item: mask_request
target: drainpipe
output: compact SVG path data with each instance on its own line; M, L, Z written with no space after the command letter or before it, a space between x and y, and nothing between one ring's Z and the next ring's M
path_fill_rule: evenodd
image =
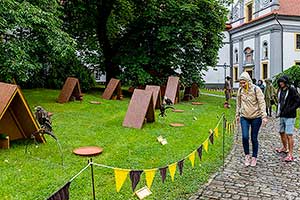
M230 31L228 31L229 35L230 51L229 55L230 63L229 61L230 69L229 67L230 71L230 76L232 77L231 82L232 88L233 86L233 78L234 80L233 73L233 48L232 37L232 33L231 35Z
M281 32L281 72L283 72L283 27L279 20L278 19L278 13L275 14L275 19L280 26Z

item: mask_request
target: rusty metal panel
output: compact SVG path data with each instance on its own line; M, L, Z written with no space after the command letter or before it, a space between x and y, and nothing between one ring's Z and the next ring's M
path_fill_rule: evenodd
M9 84L0 82L0 120L4 113L8 107L9 104L12 99L12 98L15 94L17 90L17 85Z
M137 89L135 89L130 102L128 108L123 124L124 127L136 128L141 129L145 121L148 122L154 122L155 120L154 106L153 103L152 91L148 91Z
M170 99L171 99L171 101L175 104L179 102L179 77L170 76L168 79L167 85L165 93L165 96Z
M109 100L112 99L114 93L116 93L117 96L116 99L120 99L121 97L121 84L120 80L112 78L109 82L103 94L102 93L102 98L105 99Z
M22 133L20 129L18 128L20 128L16 122L15 122L11 112L7 110L0 121L0 133L4 133L4 134L8 135L11 141L19 139L25 138Z
M0 116L0 133L4 133L8 135L11 140L15 140L19 139L30 138L32 133L38 131L38 126L28 106L26 101L17 85L6 84L4 83L0 83L0 88L1 110L2 114ZM41 135L36 139L40 142L44 142L45 140Z
M195 98L199 97L199 88L197 84L195 83L193 83L191 87L191 95Z
M64 85L58 98L58 102L61 103L65 103L69 101L72 95L73 96L77 99L75 100L81 100L82 96L81 90L80 87L79 80L77 78L69 77L68 77Z
M153 93L153 97L154 107L155 109L159 109L162 103L161 95L160 86L151 85L147 85L145 89L147 91L152 91Z

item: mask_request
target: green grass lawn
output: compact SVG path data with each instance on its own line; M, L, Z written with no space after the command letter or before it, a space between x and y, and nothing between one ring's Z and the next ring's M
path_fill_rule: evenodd
M199 147L208 136L208 130L214 128L220 115L224 112L232 121L235 109L223 110L223 99L205 96L201 96L198 100L206 104L199 106L192 106L189 101L174 105L178 109L184 109L185 113L174 113L169 111L166 118L159 118L156 110L156 123L147 124L140 130L121 127L127 109L129 98L119 101L111 101L100 99L100 93L95 93L84 94L84 102L72 102L64 104L55 103L59 90L36 89L23 91L31 109L38 105L42 105L47 111L55 113L52 118L54 132L59 139L63 149L65 165L62 167L59 151L55 142L52 138L46 136L47 144L35 146L32 142L28 147L29 153L25 153L25 141L11 142L11 150L0 150L0 188L0 198L6 200L45 199L63 185L86 165L88 158L76 156L71 152L76 147L95 145L105 148L103 154L93 158L94 162L121 168L134 169L148 169L165 166L178 161ZM168 172L165 184L161 184L161 175L157 172L151 189L153 193L148 199L186 199L199 188L202 184L206 182L211 174L217 171L222 164L222 140L220 136L213 146L209 145L209 153L203 153L203 159L201 163L196 155L195 169L192 169L189 160L185 160L183 176L179 176L178 169L173 183ZM96 199L136 199L132 196L131 183L128 177L119 194L116 191L113 170L94 166ZM91 187L90 170L86 170L83 174L73 181L70 188L71 199L91 199L92 191ZM226 135L225 146L226 154L230 151L233 135ZM164 136L169 143L164 146L160 145L155 138L160 135ZM186 127L174 128L167 125L172 122L184 123ZM145 177L143 173L137 189L145 186ZM88 102L92 100L101 101L102 105L93 105ZM199 120L192 120L195 115Z
M206 93L218 95L224 96L225 99L224 91L222 90L211 90L204 88L199 90L202 91L200 92Z

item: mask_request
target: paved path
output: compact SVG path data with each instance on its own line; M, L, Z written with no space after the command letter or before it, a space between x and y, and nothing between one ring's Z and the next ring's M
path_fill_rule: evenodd
M214 94L203 92L201 92L200 95L204 95L209 96L221 98L225 99L225 96L223 95ZM231 97L231 99L236 99L236 97Z
M267 127L261 130L259 141L260 141L260 149L258 159L257 167L244 167L243 164L244 157L242 147L240 133L231 153L227 159L225 170L214 175L211 180L198 191L198 193L191 197L190 200L207 199L251 199L255 200L260 199L270 200L276 199L280 200L285 199L296 200L300 199L300 161L296 161L292 163L286 163L281 160L284 155L280 155L274 152L274 147L280 147L279 135L276 130L278 125L278 119L270 119ZM295 150L298 149L299 143L295 139ZM298 151L293 156L299 157Z

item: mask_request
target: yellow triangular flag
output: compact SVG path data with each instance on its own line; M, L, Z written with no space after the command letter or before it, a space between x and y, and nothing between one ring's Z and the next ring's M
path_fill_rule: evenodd
M229 130L229 124L226 120L226 131L228 134Z
M194 168L195 159L195 155L196 151L193 151L188 157L191 162L192 168Z
M168 166L172 181L174 181L174 178L176 170L177 163L173 163L175 164L172 164Z
M126 179L129 172L129 170L121 169L114 169L115 176L116 188L117 192L119 192L123 185Z
M207 138L203 144L204 149L207 153L208 151L209 140Z
M155 176L155 174L157 170L158 169L151 169L149 170L144 170L146 178L146 182L149 189L151 189L152 184Z
M217 126L214 130L214 135L215 133L216 139L218 137L219 133L218 127Z

